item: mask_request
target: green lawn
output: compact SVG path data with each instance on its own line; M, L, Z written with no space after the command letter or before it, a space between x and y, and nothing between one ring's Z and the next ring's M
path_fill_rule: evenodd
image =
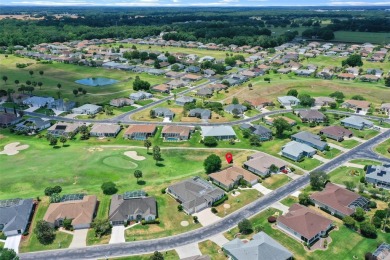
M371 160L365 159L354 159L356 160L352 160L349 162L363 165L380 165L382 164L378 161Z
M337 145L347 149L351 149L355 147L360 144L360 142L356 140L352 139L341 141L343 142L338 142L334 140L327 138L327 142L333 143Z
M202 255L206 255L210 256L212 260L223 260L228 259L225 255L222 250L218 245L213 242L209 240L207 240L200 243L199 244L199 248L202 254Z
M367 140L372 138L379 134L379 131L374 130L372 129L360 130L352 129L348 129L351 130L353 133L353 135L359 138Z
M86 242L87 246L96 245L104 244L108 244L110 239L110 234L100 237L96 237L94 229L89 229L87 235L87 237Z
M263 181L261 184L265 187L269 189L274 190L284 185L289 182L289 178L287 175L283 174L272 174L272 175L264 180Z
M340 42L345 42L362 43L369 42L374 44L378 44L389 43L390 41L390 33L386 33L366 32L362 32L340 31L336 31L335 33L334 31L335 37L335 41Z
M113 260L149 260L152 254L145 254L147 255L130 256L126 257L110 258L108 259ZM179 257L175 250L169 250L171 251L161 252L163 254L164 260L179 260ZM104 260L106 260L105 258Z
M387 140L375 147L375 151L384 156L390 158L390 154L388 150L390 147L390 139Z
M283 204L289 207L294 204L299 202L298 198L297 197L289 196L280 201Z
M346 181L351 181L355 183L357 186L360 182L360 178L364 176L365 176L364 171L363 169L354 168L352 167L341 166L333 170L330 174L329 172L330 181L336 183L344 185L345 180Z
M340 150L333 148L332 148L328 151L318 152L318 156L319 155L327 159L332 159L339 155L341 152Z
M228 198L225 202L218 206L216 208L218 212L217 215L221 217L225 217L224 216L229 214L248 204L261 197L263 195L254 189L249 189L251 190L239 190L235 193L240 192L240 194L236 196L232 196L232 192L228 193ZM229 204L230 208L228 209L224 208L224 204Z

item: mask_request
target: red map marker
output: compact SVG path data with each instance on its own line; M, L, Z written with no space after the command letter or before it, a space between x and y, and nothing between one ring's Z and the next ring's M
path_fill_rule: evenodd
M231 162L232 164L233 159L233 155L230 153L226 153L225 157L227 162L230 164Z

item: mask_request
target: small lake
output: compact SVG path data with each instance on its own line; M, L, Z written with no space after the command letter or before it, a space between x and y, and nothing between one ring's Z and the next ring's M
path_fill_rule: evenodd
M106 78L83 78L85 79L76 80L75 82L83 85L96 87L109 85L114 84L120 82L117 80Z

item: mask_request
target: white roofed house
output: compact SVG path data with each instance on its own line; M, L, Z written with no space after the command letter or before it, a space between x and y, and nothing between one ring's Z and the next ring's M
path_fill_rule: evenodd
M357 116L350 116L350 117L342 119L340 124L346 127L350 127L355 129L362 130L365 128L370 128L374 126L373 122L370 121L364 118Z
M208 137L214 137L218 140L225 140L236 139L236 134L231 126L202 126L201 129L202 134L203 138Z
M91 104L85 104L77 108L73 108L72 111L73 113L78 114L83 114L92 115L96 114L102 110L102 107L97 105Z
M279 102L280 103L285 106L293 106L298 105L300 104L300 100L297 98L293 96L282 96L277 98Z

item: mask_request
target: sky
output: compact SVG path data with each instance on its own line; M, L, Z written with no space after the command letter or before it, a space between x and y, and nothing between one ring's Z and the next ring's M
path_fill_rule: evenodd
M47 6L113 6L111 7L120 6L130 7L145 6L157 7L160 6L218 6L295 6L370 6L390 6L390 1L382 0L383 1L374 0L352 1L330 0L276 0L278 1L272 0L63 0L59 1L53 0L0 0L0 5Z

